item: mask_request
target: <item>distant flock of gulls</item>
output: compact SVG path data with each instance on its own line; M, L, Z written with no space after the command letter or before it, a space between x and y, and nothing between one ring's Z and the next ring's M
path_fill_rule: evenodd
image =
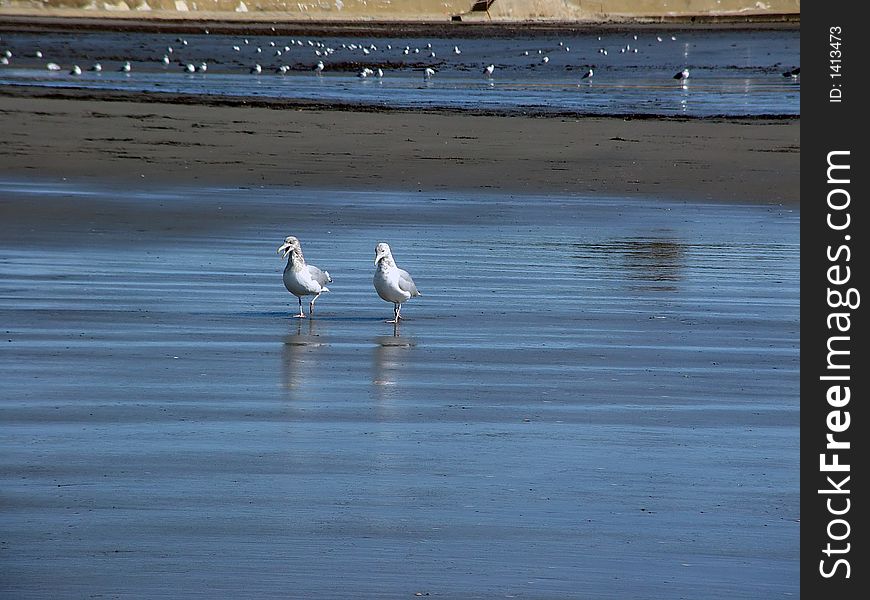
M313 315L316 301L322 293L330 291L326 284L333 281L328 271L306 263L299 240L294 236L287 236L276 252L288 261L282 274L285 288L298 299L299 311L294 317L305 318L302 302L302 296L313 296L309 303L309 315ZM397 324L403 318L400 314L402 304L408 300L422 295L417 288L410 274L396 265L390 247L387 243L381 242L375 246L375 273L373 279L373 285L380 298L394 304L394 318L386 322Z
M295 47L307 47L319 58L311 70L319 76L328 68L323 59L332 56L337 50L358 51L367 56L379 50L378 46L371 44L342 43L339 48L331 47L322 42L311 40L290 39L287 45L281 46L270 40L269 45L275 57L280 57L289 52ZM208 63L201 61L188 62L177 60L175 61L185 73L205 73L208 69ZM437 55L430 42L423 48L406 46L400 51L404 55L417 54L421 53L435 59ZM382 68L363 67L356 75L360 78L383 78L385 74ZM172 46L167 46L160 62L165 66L172 64L175 51ZM683 68L672 77L685 86L690 74L689 68ZM13 56L12 50L6 49L0 56L0 65L9 65ZM494 64L487 64L481 72L486 79L492 79L496 68ZM590 65L579 79L588 83L593 78L595 65ZM436 70L432 67L424 67L423 72L423 80L428 81L435 76ZM638 48L629 43L619 48L619 53L638 53ZM249 73L256 75L263 73L264 68L258 61L250 66ZM284 63L274 68L274 72L281 75L287 74L292 69ZM245 39L240 43L232 46L233 52L240 53L245 46L250 46L250 40ZM800 67L781 73L785 77L796 79L800 73ZM51 71L59 71L63 68L57 62L48 62L45 67ZM132 69L131 61L124 61L118 71L130 73ZM537 50L541 64L546 64L551 60L542 50ZM82 75L82 68L76 64L70 69L69 74L75 76ZM103 71L102 63L96 62L88 70L98 73ZM604 57L608 55L608 48L602 47L596 52ZM175 41L183 46L188 46L188 40L178 37ZM455 44L452 50L453 55L460 55L463 51ZM570 51L570 47L559 41L559 50ZM35 58L43 58L43 51L37 50L34 54ZM259 46L254 46L256 54L263 54L263 48ZM384 49L390 52L393 48L392 44L386 44ZM664 41L663 36L656 36L655 40L659 43ZM526 49L521 55L529 57L530 52ZM676 36L670 36L670 41L676 41ZM639 36L633 34L633 40L637 40Z

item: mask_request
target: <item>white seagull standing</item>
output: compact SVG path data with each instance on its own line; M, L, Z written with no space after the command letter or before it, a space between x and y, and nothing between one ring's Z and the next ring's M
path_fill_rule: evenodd
M424 71L424 80L428 80L435 74L435 70L429 67L427 67Z
M590 79L593 77L594 73L593 68L591 67L582 75L581 79Z
M486 77L491 78L493 74L494 70L494 64L491 64L486 67L485 68L483 72Z
M300 311L295 318L306 318L302 306L302 296L309 295L315 295L309 304L310 314L313 315L315 302L321 293L330 291L325 285L333 281L328 272L311 265L307 265L304 258L299 240L293 236L288 236L277 250L277 254L283 254L281 258L289 258L283 274L283 281L287 290L298 298Z
M375 261L376 269L372 283L381 299L394 304L394 319L389 323L398 323L400 316L401 304L410 299L422 295L418 290L410 274L406 271L397 267L388 244L381 242L376 245L375 252Z

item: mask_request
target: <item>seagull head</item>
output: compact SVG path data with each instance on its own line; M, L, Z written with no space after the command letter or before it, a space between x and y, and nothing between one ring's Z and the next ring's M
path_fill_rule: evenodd
M288 236L284 239L284 243L277 248L277 254L282 255L282 259L286 259L291 253L296 252L301 253L301 246L299 240L294 236Z
M379 264L381 260L388 259L387 262L392 262L392 256L390 247L387 243L381 242L376 245L375 250L375 257L374 264L377 265Z

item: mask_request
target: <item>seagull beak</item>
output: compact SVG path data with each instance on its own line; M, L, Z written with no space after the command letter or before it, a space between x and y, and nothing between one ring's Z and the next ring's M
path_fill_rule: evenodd
M375 257L374 264L377 265L379 261L385 257L387 255L383 252L377 252Z
M290 250L291 246L291 244L285 243L280 246L277 250L277 254L281 255L283 251L283 253L282 258L286 258L286 257Z

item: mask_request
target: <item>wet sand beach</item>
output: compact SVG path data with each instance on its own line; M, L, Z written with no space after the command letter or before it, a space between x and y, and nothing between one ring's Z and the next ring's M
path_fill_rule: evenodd
M417 111L214 96L195 97L8 86L0 89L0 366L0 595L15 598L482 598L711 599L799 597L799 118L687 119L539 116L489 112ZM276 249L287 234L299 236L308 262L329 270L334 280L310 319L293 319L297 300L284 289ZM406 303L399 326L372 286L374 245L389 241L399 266L410 271L423 295Z
M5 142L0 148L0 176L66 177L88 181L137 181L188 184L403 190L497 190L526 193L593 194L772 204L799 204L799 119L708 120L596 118L504 118L500 115L392 110L336 110L296 109L295 103L266 102L253 99L147 96L118 93L12 88L0 91L0 117L3 121Z

